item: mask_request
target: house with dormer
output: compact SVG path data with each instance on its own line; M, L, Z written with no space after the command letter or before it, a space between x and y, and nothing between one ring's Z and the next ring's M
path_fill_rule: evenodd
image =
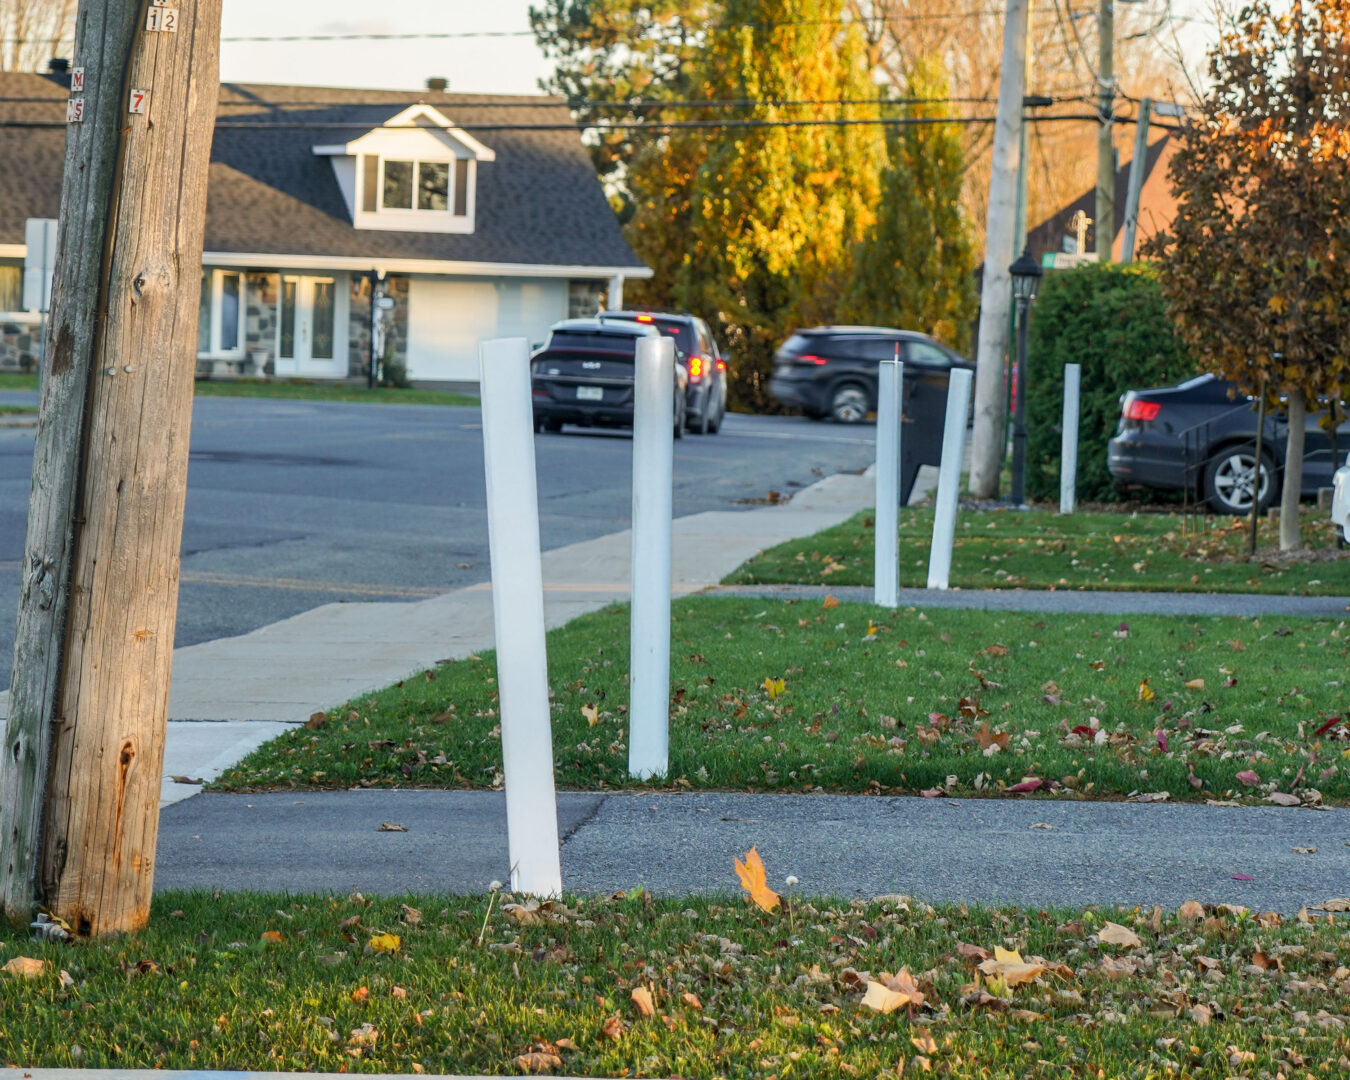
M496 336L521 336L540 344L552 322L621 304L624 280L651 276L625 241L564 101L538 97L450 94L434 79L425 93L224 83L221 90L210 170L197 354L199 373L364 381L373 362L398 361L418 384L470 384L478 379L477 342ZM24 310L22 278L34 222L58 216L69 76L56 74L0 74L0 118L25 126L0 126L0 369L30 366L37 356L39 311Z

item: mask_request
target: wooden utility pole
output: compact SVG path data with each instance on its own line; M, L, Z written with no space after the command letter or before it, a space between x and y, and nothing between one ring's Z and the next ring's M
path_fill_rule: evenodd
M49 358L37 431L9 713L0 760L0 908L10 922L26 922L38 902L86 936L134 931L147 921L155 857L192 402L208 165L218 92L218 43L222 0L82 0L77 19L53 300L43 354Z
M1136 135L1128 180L1122 237L1121 262L1128 263L1134 261L1140 204L1148 146L1149 125L1151 118L1152 100L1145 96L1139 104L1136 122Z
M978 336L974 420L970 457L970 490L978 499L996 496L1005 449L1006 373L1012 300L1009 267L1018 253L1014 251L1019 149L1025 87L1029 0L1008 0L990 176Z
M1098 22L1099 38L1098 80L1100 121L1098 130L1097 177L1095 196L1095 215L1096 219L1095 248L1101 262L1111 262L1114 236L1115 195L1114 112L1115 85L1114 72L1114 0L1099 0Z

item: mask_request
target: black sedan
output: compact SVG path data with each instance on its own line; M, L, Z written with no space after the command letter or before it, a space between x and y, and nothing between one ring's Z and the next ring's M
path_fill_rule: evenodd
M890 328L858 326L828 326L796 331L777 351L769 393L778 404L800 407L807 417L820 420L829 417L840 423L861 423L876 409L878 390L878 362L895 358L904 362L906 384L921 382L932 387L939 412L945 399L948 373L956 366L976 370L973 363L921 333Z
M1108 467L1119 489L1190 490L1218 513L1250 513L1254 491L1260 510L1272 505L1280 490L1288 429L1287 416L1278 412L1268 412L1262 433L1260 469L1255 469L1257 412L1254 400L1238 392L1236 385L1204 374L1171 387L1130 391L1123 395L1117 433L1108 443ZM1302 496L1315 496L1319 488L1331 486L1333 470L1350 445L1350 424L1343 423L1336 433L1336 447L1328 430L1321 425L1326 413L1310 414L1306 425Z
M545 346L531 360L533 414L535 430L560 431L565 423L590 427L632 427L634 412L635 355L638 340L661 337L661 332L650 324L592 319L568 319L553 326ZM685 428L688 373L684 358L677 348L675 368L675 393L674 438L682 438Z

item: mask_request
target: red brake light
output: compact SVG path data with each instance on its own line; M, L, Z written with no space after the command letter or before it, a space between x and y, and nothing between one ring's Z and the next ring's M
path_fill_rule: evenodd
M1125 419L1139 421L1152 421L1158 416L1161 407L1160 403L1135 399L1129 402L1125 409Z
M638 315L635 321L642 323L650 323L654 322L653 317L649 315Z
M718 360L716 364L716 369L719 371L726 371L726 363L722 360Z
M689 378L691 382L700 381L704 373L704 359L700 356L691 356L689 362Z
M796 358L796 362L806 364L824 365L828 362L827 358L812 354L799 354Z

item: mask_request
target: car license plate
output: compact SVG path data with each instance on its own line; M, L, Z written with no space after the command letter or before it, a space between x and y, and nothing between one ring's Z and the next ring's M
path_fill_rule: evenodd
M603 388L598 387L581 386L577 388L577 400L584 401L602 401L604 393Z

